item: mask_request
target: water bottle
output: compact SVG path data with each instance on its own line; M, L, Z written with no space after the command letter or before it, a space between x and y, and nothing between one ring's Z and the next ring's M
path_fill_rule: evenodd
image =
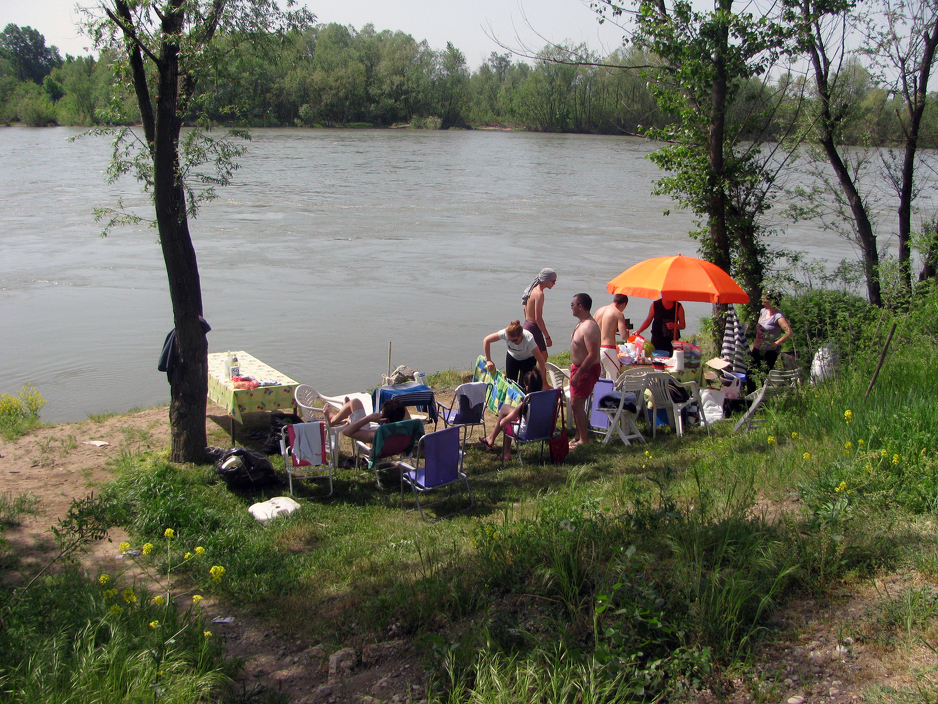
M230 374L230 378L240 377L239 361L238 360L236 354L232 354L231 361Z

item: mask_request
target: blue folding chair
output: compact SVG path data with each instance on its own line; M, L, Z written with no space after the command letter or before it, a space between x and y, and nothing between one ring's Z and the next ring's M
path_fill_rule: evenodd
M541 459L543 455L544 444L552 438L554 433L561 389L549 389L544 391L534 392L527 395L525 401L527 405L522 420L511 424L504 430L518 445L517 455L523 467L523 461L521 449L523 445L537 442L541 442Z
M414 466L403 461L399 463L402 471L401 494L401 507L404 503L404 482L412 488L418 511L424 520L429 520L424 513L424 509L445 502L453 496L453 486L460 482L464 483L469 496L469 506L442 516L437 516L433 521L448 517L469 509L474 503L467 477L463 470L463 453L460 447L465 441L466 426L456 425L423 436L419 441ZM448 495L429 503L421 504L420 496L435 490L449 487Z

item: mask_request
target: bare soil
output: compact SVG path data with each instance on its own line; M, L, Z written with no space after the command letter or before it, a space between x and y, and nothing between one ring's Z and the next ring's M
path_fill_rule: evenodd
M758 648L757 657L746 677L727 684L726 691L697 693L692 700L711 702L796 702L917 701L884 693L894 689L914 693L918 684L927 692L938 692L938 655L924 643L904 640L902 635L883 630L879 605L882 595L923 583L919 575L887 575L875 583L846 585L835 598L803 599L791 603L777 615L776 636ZM13 442L0 439L0 492L9 496L31 495L37 499L36 514L24 516L21 525L8 529L5 535L19 558L19 574L8 574L6 579L29 579L50 560L55 546L50 530L66 513L73 499L87 496L114 476L107 462L124 451L160 450L169 446L168 409L158 408L120 416L41 428ZM386 642L363 647L356 643L335 651L277 632L271 625L231 605L206 600L209 618L233 617L233 622L212 624L213 632L224 638L229 656L243 659L245 667L237 685L248 692L267 688L284 693L294 702L419 702L425 699L428 674L422 668L411 643L389 632ZM118 528L81 558L88 573L113 572L121 559L116 545L127 537ZM209 407L211 437L221 445L229 428L222 409ZM791 510L792 506L761 506L769 512ZM91 441L108 443L97 448Z

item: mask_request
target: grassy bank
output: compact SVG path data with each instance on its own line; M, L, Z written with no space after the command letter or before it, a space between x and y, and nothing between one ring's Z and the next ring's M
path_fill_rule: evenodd
M211 467L177 467L158 454L126 454L115 461L116 478L86 511L97 520L126 527L143 564L155 574L250 609L278 629L329 651L386 640L389 632L414 639L434 675L431 702L471 702L533 702L593 702L697 699L702 692L760 700L781 694L751 673L763 647L784 635L785 623L776 619L780 609L798 599L830 602L893 573L913 576L902 589L881 592L861 619L843 623L836 647L862 644L909 653L908 686L873 698L895 702L938 699L934 678L938 569L935 517L938 483L934 438L938 430L937 296L918 299L910 314L863 311L855 331L838 322L840 374L830 382L805 388L764 412L765 424L747 434L733 434L731 422L692 431L682 440L667 432L645 446L595 445L575 450L564 465L502 463L472 446L465 462L477 502L473 511L432 525L401 509L398 493L378 489L370 472L341 470L334 495L326 500L315 482L301 485L301 510L266 526L255 523L245 510L248 504L282 492L237 494L217 479ZM152 649L154 613L122 603L95 579L74 574L51 576L44 594L55 594L56 580L67 579L78 602L66 620L88 650L98 655L117 635ZM41 667L48 670L83 653L49 647L26 665L9 646L14 633L44 638L36 603L5 593L0 701L67 701L50 696L20 697ZM204 637L197 608L186 607L172 627L193 636L179 651L179 686L217 687L229 671ZM805 306L790 317L796 330L812 329L815 317L836 314L836 306ZM873 390L865 395L893 316L900 325ZM166 683L176 676L150 662L128 679L161 676ZM435 387L456 385L459 375L430 377ZM136 603L158 608L150 593Z

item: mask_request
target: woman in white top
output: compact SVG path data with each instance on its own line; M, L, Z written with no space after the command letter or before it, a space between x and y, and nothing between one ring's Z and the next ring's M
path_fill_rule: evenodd
M792 336L792 330L784 315L778 310L779 296L775 291L766 291L762 300L763 305L757 325L756 337L751 352L754 367L760 367L766 374L774 368L779 354L781 344Z
M484 353L487 361L486 366L490 371L496 368L491 356L491 344L503 339L508 345L505 376L509 379L517 383L523 374L537 367L540 373L541 379L546 379L546 354L539 348L531 332L523 328L519 320L514 320L506 328L486 336L483 340Z

